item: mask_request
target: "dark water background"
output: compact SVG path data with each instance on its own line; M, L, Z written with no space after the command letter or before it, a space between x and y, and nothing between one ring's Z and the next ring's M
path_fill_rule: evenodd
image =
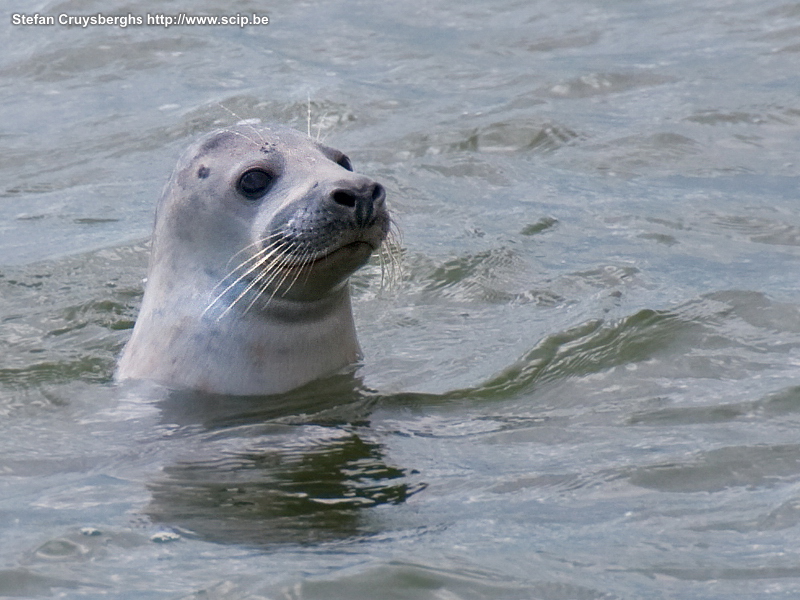
M145 2L74 0L2 5L0 81L0 596L86 598L381 598L582 600L800 598L800 209L800 4L769 0L579 1L240 2L230 11L211 1ZM355 310L366 358L360 373L370 393L333 379L269 403L157 400L144 389L114 386L109 376L139 307L154 202L180 151L199 134L246 118L278 121L306 130L310 110L312 134L347 152L359 169L384 183L403 236L401 270L387 288L377 261L354 278ZM26 27L10 25L12 14L267 14L267 27Z

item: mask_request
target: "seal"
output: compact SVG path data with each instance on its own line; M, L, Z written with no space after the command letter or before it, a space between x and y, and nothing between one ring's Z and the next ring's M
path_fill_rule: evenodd
M239 125L207 134L183 154L157 205L150 260L142 305L131 337L119 360L115 378L152 380L172 389L231 395L265 395L285 392L355 363L361 357L351 307L348 277L366 263L386 238L391 222L382 185L354 171L348 156L297 131L278 125Z

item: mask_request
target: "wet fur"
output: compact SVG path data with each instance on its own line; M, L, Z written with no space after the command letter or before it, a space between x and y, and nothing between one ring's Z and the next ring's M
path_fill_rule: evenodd
M360 354L351 312L348 278L390 234L391 220L384 206L382 190L370 179L342 168L334 159L342 154L290 129L274 126L244 125L211 133L183 155L159 203L147 287L134 332L122 355L117 372L118 379L152 379L170 387L228 394L269 394L283 392L354 363ZM265 195L262 204L243 202L230 187L249 165L262 165L277 172L273 186ZM348 207L330 199L344 189L360 208L370 193L374 204L361 212L371 218L362 224ZM394 265L391 255L381 263Z

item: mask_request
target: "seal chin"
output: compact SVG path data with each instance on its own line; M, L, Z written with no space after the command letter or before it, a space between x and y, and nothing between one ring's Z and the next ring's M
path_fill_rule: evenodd
M270 292L266 289L263 293L271 293L288 300L311 300L321 298L347 280L350 275L366 263L377 248L371 243L364 241L356 241L341 246L313 260L295 264L284 264L279 267L283 275L279 278L278 287Z
M374 251L378 249L380 245L366 240L359 240L346 243L331 250L321 251L317 257L298 257L287 255L274 261L282 272L290 274L305 274L312 271L315 273L320 270L335 268L346 263L353 263L352 271L356 270L366 262Z
M345 245L330 252L312 261L309 265L313 269L316 265L325 266L333 262L348 261L357 261L357 265L352 269L355 270L366 262L372 254L377 248L370 243L365 241L357 241Z

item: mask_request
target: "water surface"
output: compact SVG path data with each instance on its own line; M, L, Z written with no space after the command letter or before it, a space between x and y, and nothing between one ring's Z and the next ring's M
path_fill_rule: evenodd
M236 10L270 15L267 27L28 27L0 25L4 54L0 61L0 547L0 596L87 598L537 598L546 600L796 598L800 592L800 332L798 187L800 4L768 0L500 2L291 2L239 3ZM365 355L359 379L335 378L268 402L163 396L144 386L116 386L111 379L115 358L129 335L141 297L154 203L180 151L201 133L251 117L296 126L349 153L358 170L383 182L403 236L400 269L387 287L377 260L353 278L355 311ZM124 2L34 1L27 14L223 13L216 2Z

